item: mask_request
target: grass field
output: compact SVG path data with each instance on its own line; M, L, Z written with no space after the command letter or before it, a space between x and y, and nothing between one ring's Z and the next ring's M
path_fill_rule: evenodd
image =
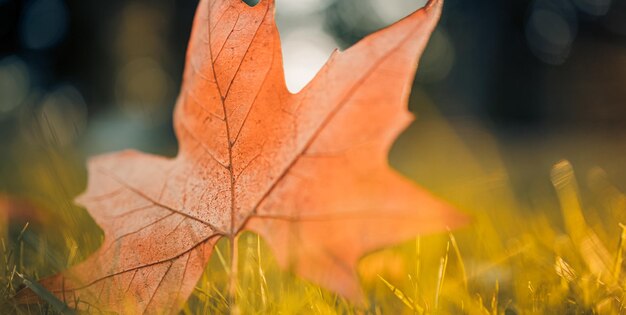
M474 217L472 225L462 230L421 237L368 255L359 264L359 273L368 301L367 305L354 305L338 296L279 269L263 240L250 233L243 234L239 241L240 261L236 302L233 306L226 295L229 277L229 245L226 240L219 243L210 264L183 312L189 314L241 313L246 314L613 314L626 313L626 287L623 257L626 245L626 196L617 187L626 181L620 163L625 150L587 135L587 140L570 133L567 137L542 138L543 146L529 140L498 143L481 129L462 122L447 123L425 109L417 122L399 139L391 155L391 165ZM11 303L11 297L24 283L24 278L35 279L60 271L82 260L100 245L102 233L84 210L72 204L72 198L83 190L85 183L84 161L76 150L42 142L15 141L2 159L1 188L10 194L33 200L38 208L31 217L0 227L0 313L35 314L58 313L63 306L50 304L18 306ZM414 97L427 108L428 100L417 91ZM609 169L594 168L594 156L600 165L610 165ZM585 152L585 159L578 165L578 152ZM553 158L553 167L542 163ZM558 158L572 158L573 164ZM572 157L561 152L572 152Z

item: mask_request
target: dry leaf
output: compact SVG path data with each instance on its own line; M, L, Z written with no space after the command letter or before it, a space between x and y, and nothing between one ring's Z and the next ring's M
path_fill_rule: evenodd
M214 245L220 237L232 237L243 230L253 230L267 241L282 266L289 267L301 276L355 300L361 297L355 266L361 256L375 249L422 234L458 226L465 218L392 170L387 163L388 150L396 137L413 119L407 110L407 100L419 57L440 16L443 1L433 0L425 7L399 22L366 38L347 51L334 53L318 75L298 94L290 94L285 86L279 37L274 18L274 0L263 0L253 8L238 0L201 0L189 46L182 90L175 110L174 125L180 145L178 157L171 159L129 151L95 158L89 164L89 182L87 192L78 198L104 230L106 237L103 246L86 261L62 274L43 280L42 284L73 307L125 312L177 311L186 300L203 271ZM21 299L33 298L27 293L22 293Z

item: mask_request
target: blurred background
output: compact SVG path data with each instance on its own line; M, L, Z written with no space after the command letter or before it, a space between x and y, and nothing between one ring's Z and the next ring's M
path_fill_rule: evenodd
M567 218L580 216L583 208L590 225L613 253L618 246L621 222L626 222L626 115L626 0L446 0L443 17L422 59L410 100L410 108L418 118L397 141L390 155L391 164L401 172L477 219L472 228L456 233L470 276L469 302L477 291L489 302L494 286L505 302L509 297L535 310L535 287L548 280L550 288L562 289L562 268L554 271L554 261L580 251L579 266L591 249L563 246L567 231L589 228L578 221L573 229ZM0 299L11 296L21 282L14 277L16 270L35 278L51 274L79 262L101 245L102 233L85 211L71 202L84 189L87 177L85 163L88 156L130 148L173 157L178 149L171 122L172 110L179 90L187 42L198 0L0 0ZM346 48L366 35L388 25L424 5L425 0L276 0L288 88L295 93L311 79L336 47ZM393 299L377 274L409 287L402 270L412 267L413 245L409 243L408 259L394 260L382 253L384 260L365 259L361 275ZM440 259L445 253L446 235L441 240L425 242L424 252L433 251L425 260L425 288L434 288ZM561 159L571 160L580 188L568 164L564 163L551 174L552 166ZM595 280L581 286L589 289L584 295L599 288ZM286 294L276 285L276 299L283 300ZM452 289L449 301L458 302L460 294ZM404 269L395 265L408 260ZM545 313L568 313L554 310Z
M497 178L502 178L513 187L517 199L525 201L533 190L552 194L549 177L550 166L565 157L584 173L599 166L623 192L626 187L626 26L626 0L547 0L527 1L447 0L442 20L422 60L411 99L410 109L419 117L416 123L403 135L392 153L392 164L426 186L445 195L449 183L457 181L467 163L459 163L458 145L463 145L481 168L489 169L498 164ZM63 191L57 202L66 206L85 187L84 159L95 154L130 148L174 156L177 144L171 126L171 113L179 90L187 41L197 0L0 0L0 192L37 198L54 207L40 192L50 187ZM298 91L318 70L335 47L346 48L367 34L390 24L424 5L423 0L277 0L277 17L283 43L286 75L290 91Z

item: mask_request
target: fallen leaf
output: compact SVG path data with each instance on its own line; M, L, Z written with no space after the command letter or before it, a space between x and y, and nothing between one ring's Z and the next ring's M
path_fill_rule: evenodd
M78 200L104 230L106 237L103 246L87 260L65 272L42 281L43 285L71 306L83 309L122 312L176 312L189 296L208 262L213 247L220 237L232 238L243 230L251 230L261 235L273 250L280 264L301 276L354 300L362 298L354 265L367 252L422 234L460 225L465 221L464 217L391 169L387 161L388 150L396 137L413 119L407 109L407 101L418 60L440 16L443 1L432 0L425 7L399 22L368 37L344 52L335 52L314 79L299 93L291 94L285 86L279 37L274 18L274 0L263 0L252 8L240 0L202 0L199 5L189 45L183 86L174 114L174 127L180 146L178 156L171 159L130 151L98 157L90 161L88 190ZM20 296L24 301L34 297L24 292Z

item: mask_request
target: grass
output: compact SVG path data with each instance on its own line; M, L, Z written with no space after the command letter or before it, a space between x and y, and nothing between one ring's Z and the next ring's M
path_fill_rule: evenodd
M626 313L626 285L624 269L624 253L626 245L626 195L613 185L603 171L596 169L580 185L572 165L565 161L558 162L542 179L553 187L527 193L528 200L522 201L516 198L506 172L494 155L481 156L490 170L479 167L476 158L441 120L430 126L427 120L423 127L444 138L434 142L420 142L421 133L411 129L399 142L392 156L392 163L411 177L420 172L434 172L439 175L429 177L428 187L474 216L474 223L466 229L422 237L372 253L363 258L359 266L359 273L368 301L366 305L355 305L336 295L278 268L270 250L258 236L245 232L239 239L239 264L235 305L231 305L227 296L231 255L227 239L219 243L206 271L182 312L186 314L213 314L226 313L257 314L613 314ZM31 280L62 270L82 260L100 245L102 234L88 215L69 201L84 188L83 162L68 149L43 146L36 149L39 154L24 154L25 148L13 148L7 161L19 161L21 165L3 173L2 190L36 201L40 208L38 219L26 224L0 225L0 314L55 314L70 311L43 290L41 294L47 302L39 305L15 306L10 298L20 287L36 285ZM409 158L414 146L415 150L445 148L438 151L463 161L459 164L465 173L446 174L452 166L435 164L441 157L421 157L420 162L429 163L429 167L414 172L417 163ZM462 175L469 180L462 184L455 181ZM450 150L461 150L459 154L450 154Z

